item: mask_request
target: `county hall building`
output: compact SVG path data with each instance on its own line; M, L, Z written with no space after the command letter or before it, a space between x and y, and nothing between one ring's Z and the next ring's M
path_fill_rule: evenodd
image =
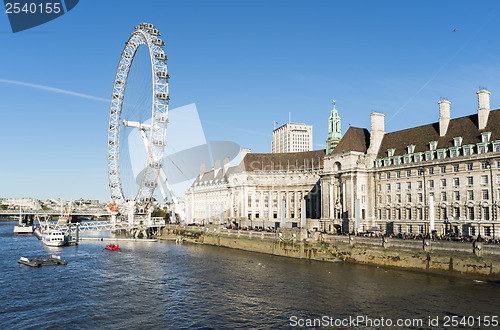
M340 130L340 118L334 106L329 119L329 130L326 150L289 153L246 154L240 165L231 168L219 165L207 172L203 171L186 193L188 217L191 221L206 222L215 219L227 223L236 222L241 226L277 226L284 214L286 226L301 226L302 205L307 218L306 225L309 229L328 232L363 231L376 227L388 233L424 234L430 231L430 218L434 218L434 228L438 234L451 233L473 236L499 237L498 207L500 200L500 110L490 110L489 92L483 89L478 92L478 113L459 118L451 118L451 103L446 100L439 101L436 113L440 115L438 122L394 132L385 132L383 114L371 113L371 130L351 126L342 137Z
M450 109L451 102L444 100L439 101L439 121L425 125L394 132L384 132L384 114L371 113L371 129L350 127L336 148L326 156L320 182L322 201L322 230L333 231L335 227L351 231L356 227L356 219L360 218L358 230L363 231L375 226L389 233L426 233L429 229L429 219L433 216L435 220L435 229L438 234L452 233L470 236L480 235L488 237L499 237L500 232L497 214L500 198L500 110L490 110L489 92L481 88L478 92L478 113L459 118L451 118Z

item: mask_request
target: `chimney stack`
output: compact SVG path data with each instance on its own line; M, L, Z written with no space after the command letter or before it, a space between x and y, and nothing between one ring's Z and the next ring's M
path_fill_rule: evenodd
M217 176L221 169L221 161L219 160L215 160L214 163L214 178L217 177Z
M489 98L490 92L484 89L481 89L477 92L478 96L478 126L479 130L481 130L485 128L487 124L490 110L490 102Z
M202 177L206 170L206 166L203 162L201 165L200 163L200 180L201 178Z
M251 149L241 149L240 151L241 157L242 162L243 160L248 153L251 153Z
M440 115L439 120L439 133L441 137L446 135L450 119L450 106L451 102L447 100L443 99L438 102L439 106Z
M227 172L229 168L229 165L230 161L229 157L225 157L223 160L223 174L225 175Z
M370 143L367 153L376 155L379 149L383 138L385 133L384 119L385 115L380 113L374 112L370 114L371 120Z

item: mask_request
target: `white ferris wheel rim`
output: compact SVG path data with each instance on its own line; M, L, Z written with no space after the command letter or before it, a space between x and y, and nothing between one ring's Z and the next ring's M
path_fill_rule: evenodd
M168 59L163 50L164 42L158 38L161 34L152 24L142 23L136 26L126 43L117 68L111 100L108 131L108 175L111 198L119 208L127 202L123 190L120 169L120 147L119 143L122 107L129 71L138 48L143 44L148 47L151 62L152 78L152 115L150 124L136 126L142 134L148 132L146 149L147 153L145 166L135 198L135 202L150 202L157 184L159 173L161 169L164 149L166 142L166 128L168 120L168 105L169 101L168 86L168 76L166 61Z

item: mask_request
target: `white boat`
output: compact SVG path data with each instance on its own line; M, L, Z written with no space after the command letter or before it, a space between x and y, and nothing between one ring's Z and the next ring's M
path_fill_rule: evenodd
M33 226L25 225L17 225L15 226L14 227L14 234L32 234L33 232Z
M23 222L22 211L22 207L23 206L19 205L19 218L18 225L14 226L14 234L32 234L33 232L33 225L29 225L28 223Z
M68 237L63 231L56 229L46 229L41 234L42 238L41 239L43 243L44 244L48 246L56 246L54 247L64 246L68 244Z

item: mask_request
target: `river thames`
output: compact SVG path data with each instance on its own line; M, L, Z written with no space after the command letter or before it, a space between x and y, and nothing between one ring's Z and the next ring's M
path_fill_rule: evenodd
M470 279L353 264L313 262L201 245L145 242L121 242L121 252L104 250L105 241L81 241L80 245L61 248L47 248L33 236L14 236L12 232L15 222L0 222L0 243L2 275L0 279L0 323L3 328L122 328L281 328L321 321L328 325L360 318L370 319L373 327L383 327L379 322L407 322L405 328L430 328L430 319L438 321L438 327L452 325L453 320L469 322L455 325L465 328L477 328L486 321L494 322L500 312L500 286ZM55 254L68 261L68 266L47 266L32 268L16 263L20 256L32 257Z

